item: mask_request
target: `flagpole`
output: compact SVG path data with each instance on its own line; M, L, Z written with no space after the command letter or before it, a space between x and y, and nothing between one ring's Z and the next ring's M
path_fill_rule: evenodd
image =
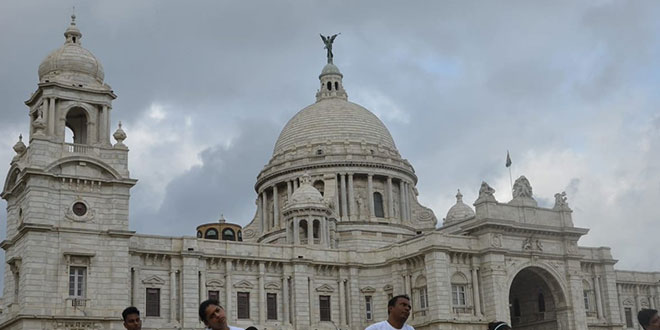
M509 171L510 181L510 185L512 196L513 194L513 186L512 181L511 166L512 164L509 151L507 149L506 166Z

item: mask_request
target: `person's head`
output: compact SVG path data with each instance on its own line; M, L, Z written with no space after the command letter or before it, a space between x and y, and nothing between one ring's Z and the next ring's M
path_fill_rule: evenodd
M199 307L199 316L200 318L206 326L214 330L222 330L227 329L227 324L225 312L223 308L216 299L208 299L201 303Z
M660 317L657 310L653 309L641 309L638 314L638 320L640 325L646 330L660 330Z
M252 326L249 327L244 330L258 330L256 327Z
M393 318L399 321L405 322L409 316L411 308L410 299L407 295L398 295L391 298L388 302L388 319Z
M490 322L488 325L488 330L511 330L511 327L505 322L500 321L496 321L494 322Z
M123 323L124 327L128 330L141 330L141 323L140 314L139 310L135 307L131 306L126 308L122 313Z

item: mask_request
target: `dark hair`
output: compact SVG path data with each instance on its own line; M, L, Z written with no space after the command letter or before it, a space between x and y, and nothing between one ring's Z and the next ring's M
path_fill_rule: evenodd
M206 324L207 322L206 314L205 312L207 308L211 305L215 305L221 308L223 308L220 304L218 300L214 299L209 299L202 302L199 307L199 316L201 321Z
M410 302L410 299L408 295L404 294L400 295L398 295L391 298L388 302L388 315L389 313L389 309L390 307L394 307L399 298L403 298L409 300Z
M139 310L135 307L134 306L130 306L123 310L122 314L122 318L125 322L127 317L127 316L131 314L137 314L139 317L140 313Z
M654 309L643 309L641 310L640 310L637 317L638 317L639 324L640 324L645 330L647 325L648 326L652 317L658 313L658 311Z
M488 330L496 330L494 329L501 330L508 330L512 328L505 322L500 321L496 321L494 322L490 322L488 325Z
M244 330L258 330L256 327L252 326L249 327Z

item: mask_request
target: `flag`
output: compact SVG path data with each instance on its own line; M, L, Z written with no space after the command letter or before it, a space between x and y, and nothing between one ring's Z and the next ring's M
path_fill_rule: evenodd
M511 166L512 162L509 154L509 151L507 151L506 163L505 165L507 168Z

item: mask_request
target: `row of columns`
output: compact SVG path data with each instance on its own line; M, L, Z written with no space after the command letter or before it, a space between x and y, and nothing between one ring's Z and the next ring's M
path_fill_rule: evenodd
M272 214L268 214L268 189L264 189L259 196L260 219L262 231L269 231L273 229L277 229L281 227L281 220L279 214L280 205L278 188L277 184L271 187L272 193L273 209ZM287 181L287 196L289 200L295 190L300 187L300 181L297 179ZM272 216L273 221L270 220Z
M358 217L358 211L357 200L354 187L354 173L339 173L339 191L336 196L335 205L335 211L340 217L341 221L356 221ZM262 231L268 231L282 227L279 211L280 205L278 189L278 185L276 184L269 188L265 188L259 195L260 219ZM411 197L411 184L403 180L399 180L399 201L400 209L398 213L398 220L403 221L412 218ZM386 210L386 216L390 218L395 218L394 201L393 178L388 176L386 180ZM373 178L373 174L367 174L367 181L368 209L369 211L368 220L375 217ZM300 185L299 179L287 181L287 196L290 198L293 193ZM272 191L272 198L273 206L272 215L268 211L268 190Z
M339 213L341 221L356 221L358 216L356 198L354 187L354 173L339 173L339 197L337 201L341 206L341 213ZM399 184L399 203L400 207L399 214L399 220L403 221L411 218L411 193L410 195L411 184L400 179ZM393 178L388 176L386 180L386 210L386 217L395 218L394 202ZM369 212L368 219L375 218L375 206L374 201L373 174L367 174L367 182L368 208ZM337 207L336 211L340 211Z
M316 220L306 219L301 219L295 218L292 223L293 229L292 233L293 237L293 244L297 245L301 245L300 232L300 224L302 220L305 220L307 225L307 245L314 245L313 224L315 221L319 221L319 245L323 245L329 241L329 233L327 223L325 220L315 219Z
M88 122L88 138L87 143L91 143L98 142L106 144L110 143L110 112L111 108L107 105L102 105L99 110L99 114L96 123ZM43 99L42 114L45 118L47 124L46 129L46 135L51 136L63 136L64 132L58 132L58 125L56 119L56 97L47 97ZM90 126L97 126L98 128L95 133L94 131L89 129L90 124L94 124ZM94 140L90 138L94 136ZM63 119L66 120L65 116Z

